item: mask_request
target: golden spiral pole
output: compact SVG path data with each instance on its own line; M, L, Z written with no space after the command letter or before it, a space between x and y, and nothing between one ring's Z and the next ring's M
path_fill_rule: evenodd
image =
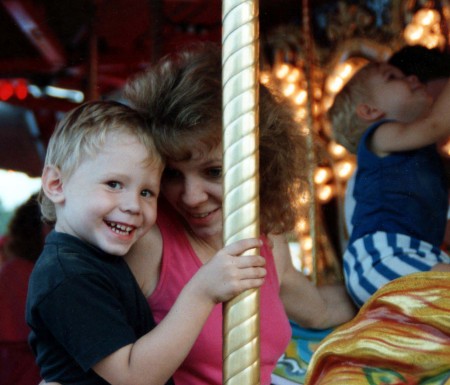
M223 25L222 44L223 117L224 191L223 209L224 221L223 239L225 245L244 238L259 237L259 152L258 148L259 138L259 27L258 23L259 9L257 0L224 0L222 8L222 21ZM260 384L259 303L259 290L248 290L224 304L223 325L223 385L247 385ZM259 249L254 249L248 253L259 254Z
M313 51L310 16L310 8L308 0L302 0L303 28L305 60L305 74L307 81L307 116L306 123L308 127L307 143L308 157L308 179L310 200L309 201L309 210L310 236L312 240L312 249L311 253L312 259L312 271L311 278L313 283L317 285L318 279L318 264L317 259L318 237L317 233L318 225L318 220L316 202L316 192L314 180L314 173L316 166L316 161L314 143L313 99L312 81L314 81L313 72L314 55Z

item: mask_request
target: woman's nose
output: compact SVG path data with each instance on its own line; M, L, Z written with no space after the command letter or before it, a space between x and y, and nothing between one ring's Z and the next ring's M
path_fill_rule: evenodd
M205 190L203 185L200 181L196 180L185 180L183 192L182 197L183 203L187 205L194 206L205 201L207 199L208 195Z

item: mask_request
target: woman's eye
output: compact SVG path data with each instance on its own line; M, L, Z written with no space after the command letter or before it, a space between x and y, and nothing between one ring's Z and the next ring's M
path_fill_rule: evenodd
M214 178L218 178L222 177L222 168L220 167L214 167L216 168L211 168L207 170L207 174L211 177Z
M108 181L106 184L113 189L120 189L122 185L121 184L120 182L114 181Z

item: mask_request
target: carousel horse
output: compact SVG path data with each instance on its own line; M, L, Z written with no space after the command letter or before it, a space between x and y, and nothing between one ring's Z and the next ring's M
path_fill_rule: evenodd
M380 288L361 309L353 320L337 328L324 339L312 357L305 380L306 385L450 385L450 274L442 272L422 272L399 278Z

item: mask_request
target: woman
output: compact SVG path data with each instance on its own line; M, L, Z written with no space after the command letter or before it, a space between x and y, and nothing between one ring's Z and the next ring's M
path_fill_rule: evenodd
M157 144L167 162L162 181L157 224L128 255L127 260L146 294L157 323L165 316L183 287L201 266L207 263L223 248L222 233L222 155L221 55L217 47L203 45L162 59L159 63L128 81L125 91L125 98L148 118ZM297 200L304 190L306 152L303 139L286 105L280 103L264 86L260 88L260 217L262 240L261 254L266 260L267 275L261 290L260 316L261 322L261 384L269 385L271 373L290 340L291 333L288 318L305 327L314 328L325 328L342 323L352 318L354 310L342 286L333 286L317 288L292 266L287 242L283 234L293 229L300 210ZM211 313L200 335L186 359L174 376L175 382L182 385L195 384L213 385L222 383L222 308L219 303Z
M2 312L0 319L0 376L2 385L21 385L36 384L40 379L39 370L35 362L34 355L27 342L30 329L25 321L25 307L29 276L42 249L45 236L49 229L42 221L36 193L21 205L15 211L9 223L5 247L6 261L0 267L0 308Z

